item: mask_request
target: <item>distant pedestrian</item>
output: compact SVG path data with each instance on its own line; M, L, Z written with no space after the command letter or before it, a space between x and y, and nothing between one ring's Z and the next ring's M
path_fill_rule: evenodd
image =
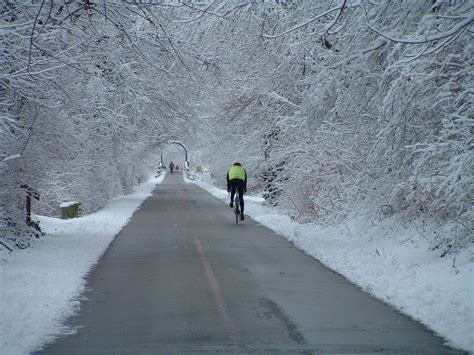
M170 171L170 172L172 175L175 165L173 162L174 161L170 161L169 167Z

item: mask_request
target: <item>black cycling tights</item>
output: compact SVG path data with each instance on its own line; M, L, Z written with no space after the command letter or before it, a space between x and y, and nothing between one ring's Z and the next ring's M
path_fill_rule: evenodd
M231 194L231 199L232 203L233 203L236 190L238 191L240 203L240 209L242 215L244 212L244 197L243 199L244 191L244 181L240 180L230 180Z

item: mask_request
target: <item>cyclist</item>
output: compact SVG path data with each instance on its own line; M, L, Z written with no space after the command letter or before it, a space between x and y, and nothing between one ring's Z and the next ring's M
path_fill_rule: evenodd
M239 195L240 205L240 210L241 214L240 219L244 221L244 200L243 195L246 191L247 185L247 175L246 171L239 162L235 162L228 170L227 175L227 191L231 193L230 207L233 208L233 205L236 189Z

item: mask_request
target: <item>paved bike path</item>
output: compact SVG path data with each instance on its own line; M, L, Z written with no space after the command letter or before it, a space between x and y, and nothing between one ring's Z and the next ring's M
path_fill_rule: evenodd
M190 353L348 353L410 353L447 354L458 352L443 346L442 340L418 323L398 313L365 293L342 277L295 248L291 243L249 218L237 226L230 208L195 185L184 183L179 173L167 177L154 191L115 239L88 278L88 288L79 313L70 319L68 324L79 328L77 334L61 338L44 348L42 354L151 354Z

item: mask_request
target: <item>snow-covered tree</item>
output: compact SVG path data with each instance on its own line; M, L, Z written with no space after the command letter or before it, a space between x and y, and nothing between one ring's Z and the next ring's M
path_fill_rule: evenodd
M360 210L376 219L392 214L407 218L428 218L443 223L454 222L461 226L463 244L472 240L472 56L473 9L469 1L443 1L299 0L155 2L86 0L78 2L63 1L5 2L0 20L1 51L0 200L2 236L23 235L23 183L41 192L40 212L54 215L61 200L79 199L87 212L99 208L112 196L129 191L138 178L151 169L162 144L171 139L180 139L196 153L193 157L211 168L218 184L224 184L225 170L236 160L242 161L250 174L249 187L264 193L268 203L282 208L297 219L325 224L339 221ZM433 245L442 244L449 249L452 241L433 238Z

